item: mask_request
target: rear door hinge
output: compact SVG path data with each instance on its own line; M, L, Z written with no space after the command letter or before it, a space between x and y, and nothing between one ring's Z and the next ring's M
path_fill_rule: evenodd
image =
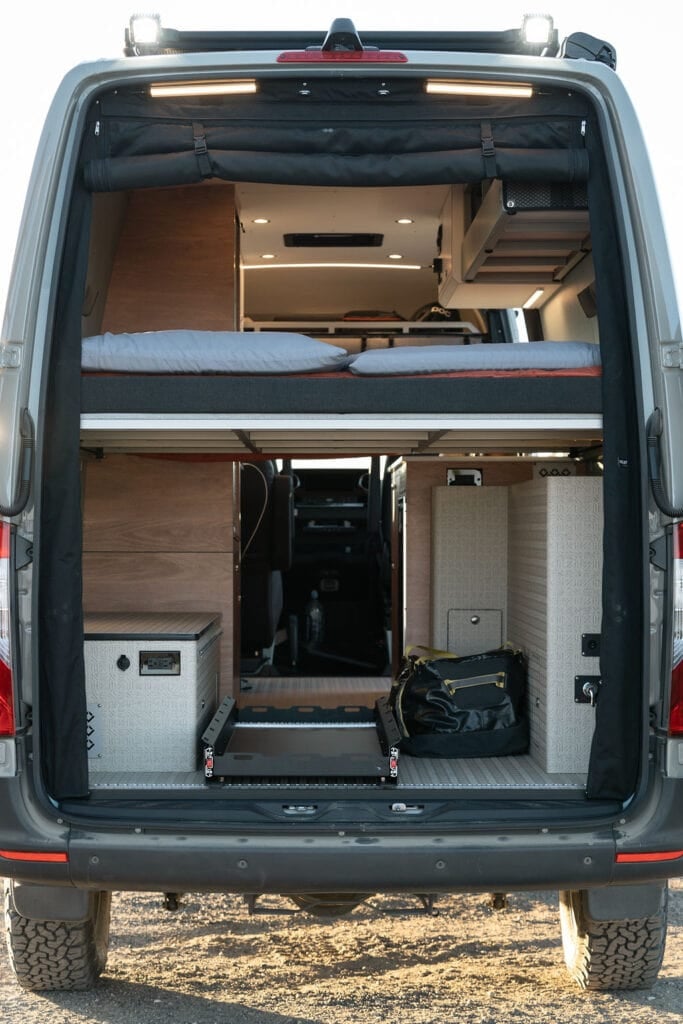
M668 557L669 546L666 534L661 536L650 541L649 546L649 557L651 565L660 571L666 571L669 563Z
M25 568L33 562L33 541L17 533L15 537L14 546L15 551L14 558L14 566L17 571Z

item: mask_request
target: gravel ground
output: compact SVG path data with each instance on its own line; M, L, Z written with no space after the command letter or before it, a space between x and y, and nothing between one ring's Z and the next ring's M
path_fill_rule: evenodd
M511 896L507 911L492 911L484 896L445 897L439 903L438 917L406 912L417 902L395 897L377 897L348 916L329 921L289 912L290 901L273 897L263 899L262 913L250 917L243 902L235 898L186 895L177 913L163 911L158 894L118 894L114 898L109 962L100 984L93 992L29 995L12 980L5 951L0 954L0 1000L2 1024L197 1024L283 1024L408 1022L412 1024L497 1024L532 1021L536 1024L639 1024L680 1023L683 1012L683 880L672 883L667 951L660 979L653 990L619 995L581 993L568 978L563 963L556 896L542 893Z

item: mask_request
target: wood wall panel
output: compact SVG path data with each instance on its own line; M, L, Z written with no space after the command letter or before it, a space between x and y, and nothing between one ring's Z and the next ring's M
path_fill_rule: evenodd
M218 612L222 615L223 635L221 642L221 695L231 695L235 678L234 645L233 463L221 461L202 461L114 454L101 460L90 460L84 466L84 543L83 564L84 608L85 612L191 611Z
M83 560L83 603L85 612L139 612L143 611L166 612L216 612L221 615L223 630L221 641L221 696L232 695L233 685L232 621L232 553L99 553L85 552Z
M233 464L228 462L210 462L131 455L108 455L101 460L90 460L85 464L84 549L90 551L231 551L233 546L232 508Z
M109 285L101 331L119 332L148 331L181 328L211 330L234 330L236 323L235 211L233 186L229 185L200 185L175 188L143 189L130 193Z

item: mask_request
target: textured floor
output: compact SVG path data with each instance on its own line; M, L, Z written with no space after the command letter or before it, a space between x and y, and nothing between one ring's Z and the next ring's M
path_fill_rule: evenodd
M469 791L522 791L525 795L582 790L585 785L585 774L549 774L538 766L530 755L496 758L466 759L441 759L415 758L403 755L400 759L398 790L419 789ZM388 677L277 677L255 676L247 680L248 689L240 691L238 701L241 706L264 706L287 707L297 705L331 707L358 705L372 707L377 697L388 692L391 682ZM93 790L181 790L204 789L206 785L202 771L190 772L91 772L90 785ZM289 783L271 783L268 788L281 786L291 788ZM310 788L318 783L308 781L301 788ZM262 788L255 783L248 788Z
M400 760L398 790L410 789L508 791L534 791L583 790L586 776L573 774L548 774L538 767L529 755L513 757L474 759L420 759L403 756ZM203 789L206 785L201 771L170 773L145 773L111 772L91 773L91 789L171 790ZM312 782L302 786L306 788L316 784ZM278 785L270 782L269 788Z

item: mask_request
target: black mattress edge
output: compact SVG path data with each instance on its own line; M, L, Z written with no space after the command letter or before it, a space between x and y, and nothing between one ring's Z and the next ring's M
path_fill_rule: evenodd
M167 376L126 374L119 376L82 376L80 411L84 414L381 414L517 414L521 413L556 414L601 414L601 381L600 377L580 376L445 379L441 378L317 378L252 376Z

